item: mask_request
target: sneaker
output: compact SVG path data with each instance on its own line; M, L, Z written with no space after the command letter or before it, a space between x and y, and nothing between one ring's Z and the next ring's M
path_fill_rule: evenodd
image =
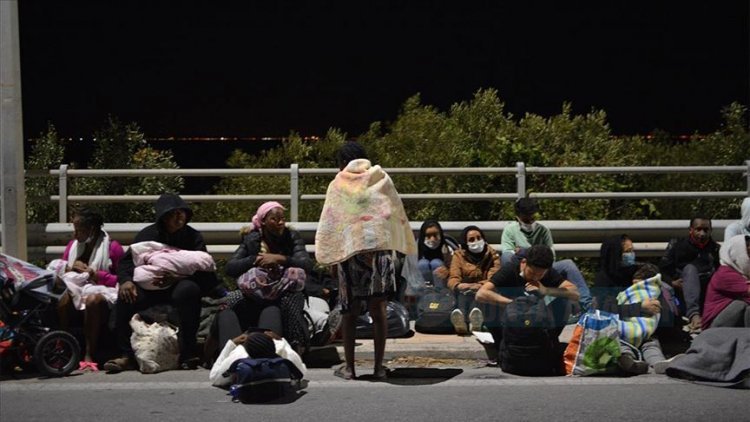
M468 329L463 313L458 309L454 309L450 315L450 320L457 335L464 335L468 334Z
M655 375L656 374L665 374L667 368L670 366L673 361L685 355L681 353L674 356L668 359L662 361L656 362L653 366Z
M697 334L701 332L702 326L702 322L700 314L696 314L690 317L690 321L687 326L688 332L691 334Z
M642 361L636 360L631 355L627 354L622 354L618 359L618 365L621 370L628 374L639 375L648 373L649 366L646 362Z
M480 309L475 307L470 311L469 316L469 332L478 331L482 331L483 327L483 314Z

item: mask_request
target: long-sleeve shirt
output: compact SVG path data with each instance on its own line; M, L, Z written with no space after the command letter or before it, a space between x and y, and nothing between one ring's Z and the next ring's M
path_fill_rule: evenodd
M242 241L232 257L227 263L225 269L226 274L232 277L237 277L256 266L255 261L258 255L261 251L261 235L259 231L254 230L244 236ZM312 269L312 261L306 249L304 241L299 233L295 230L287 229L282 236L283 241L279 251L269 251L286 256L287 260L283 266L286 268L291 267L295 267L303 269L309 274Z
M521 230L520 223L515 221L508 224L503 230L501 240L501 252L515 252L516 247L525 249L535 245L545 245L554 251L554 244L551 232L547 227L541 224L537 223L535 230L531 233L527 233Z
M743 300L750 304L750 297L748 279L732 268L723 264L713 275L707 289L702 318L702 329L708 329L716 316L734 300Z
M695 266L700 274L711 274L719 267L719 245L711 239L704 248L700 248L694 244L687 238L671 241L664 255L659 263L659 268L661 272L663 280L667 282L680 278L679 274L686 265L691 264Z

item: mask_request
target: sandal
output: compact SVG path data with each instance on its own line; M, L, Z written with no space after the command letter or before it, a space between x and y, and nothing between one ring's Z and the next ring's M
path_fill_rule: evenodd
M355 375L354 372L348 369L345 364L339 367L335 370L334 371L334 376L336 376L345 380L351 380L355 379Z
M86 372L99 372L98 365L96 362L83 361L80 361L78 370L85 373Z
M132 359L128 357L121 357L119 358L111 359L104 364L103 369L109 373L117 373L122 371L131 370L135 369L135 365Z

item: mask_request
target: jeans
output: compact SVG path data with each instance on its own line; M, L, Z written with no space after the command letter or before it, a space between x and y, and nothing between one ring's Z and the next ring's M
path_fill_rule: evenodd
M666 360L666 358L663 353L659 340L655 337L651 337L645 341L639 348L642 355L642 360L652 366L656 363ZM636 357L634 351L628 346L620 344L621 354L627 354L634 358Z
M563 276L564 279L568 280L574 284L578 290L580 297L579 302L585 313L591 306L592 298L589 288L582 274L575 263L569 259L566 259L554 262L552 268Z
M703 300L708 283L711 274L701 274L694 265L688 263L680 272L680 276L683 286L683 295L685 303L685 315L689 319L694 315L700 315L703 305Z
M446 280L436 276L433 272L438 268L445 266L443 259L434 259L430 260L423 258L418 260L417 265L420 272L426 282L432 283L432 285L439 289L442 289L446 287Z

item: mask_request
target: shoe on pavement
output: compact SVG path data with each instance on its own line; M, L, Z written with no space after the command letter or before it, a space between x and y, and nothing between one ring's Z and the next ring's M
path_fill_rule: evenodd
M484 323L483 315L482 311L478 308L475 307L470 311L469 316L469 332L478 331L482 331L483 327L483 321Z
M662 361L656 362L653 366L655 375L656 374L665 374L666 370L671 364L671 363L677 359L678 359L685 355L681 353L674 356L668 359Z
M457 335L464 335L468 334L468 329L463 313L458 309L454 309L450 315L450 320Z
M648 373L649 367L647 363L643 361L635 360L631 355L627 354L622 354L618 359L618 365L621 370L629 374L636 375L640 375Z

